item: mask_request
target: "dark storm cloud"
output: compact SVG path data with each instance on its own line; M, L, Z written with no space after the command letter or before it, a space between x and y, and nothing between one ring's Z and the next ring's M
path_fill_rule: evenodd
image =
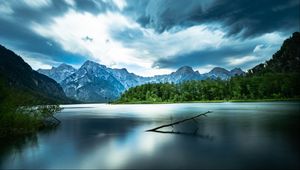
M56 36L44 36L39 34L33 30L33 25L40 25L47 28L53 24L55 18L62 17L70 11L77 13L89 13L93 15L109 12L124 15L132 18L145 28L153 28L157 31L153 36L166 36L161 32L168 31L166 38L173 37L172 42L168 39L153 38L151 34L147 34L148 31L152 33L152 30L145 30L138 27L127 28L117 25L107 28L110 34L105 43L112 41L120 42L122 47L139 51L144 49L145 53L141 52L139 58L148 57L154 62L153 67L170 68L176 69L183 65L187 65L195 67L199 67L207 65L229 66L225 59L229 57L237 58L249 55L253 55L253 49L258 45L266 43L252 40L268 33L277 32L282 37L286 37L295 31L299 31L299 10L300 0L148 0L127 0L127 5L123 11L119 8L110 0L77 0L73 1L59 0L22 1L18 0L0 0L0 44L11 48L18 51L27 52L35 56L28 56L43 62L46 56L48 61L63 62L74 64L82 63L88 56L83 56L64 50L59 39L54 39ZM201 41L201 37L196 37L192 31L190 33L192 38L183 38L178 35L174 39L174 35L179 31L197 25L202 25L209 30L216 28L228 35L220 38L229 43L217 48L206 48L199 46L199 50L192 49L174 50L179 52L173 56L168 56L169 53L162 53L170 47L171 52L173 47L179 49L180 43L192 43L195 41ZM88 34L82 36L81 41L94 42L102 37L92 37ZM252 61L240 65L247 68ZM277 44L280 42L275 42L267 41L266 46L273 43ZM181 40L191 40L188 42L184 42ZM166 40L166 43L157 42ZM40 7L38 3L44 3ZM205 41L210 41L209 37ZM236 45L231 45L232 41Z
M7 2L13 6L13 14L11 14L14 19L24 22L29 21L33 21L41 23L44 23L51 22L51 20L57 16L60 16L72 9L79 12L87 12L95 14L105 12L108 10L116 10L116 7L111 3L106 3L100 0L75 0L74 3L74 7L70 4L66 3L66 1L64 0L51 0L49 4L40 8L36 8L34 9L31 7L19 1L16 1L12 0Z
M32 30L31 25L33 23L45 24L45 25L49 24L53 22L53 18L57 17L62 16L71 9L81 12L88 12L94 14L104 12L109 9L111 10L116 9L112 4L106 4L102 1L88 0L75 0L74 8L71 4L67 4L65 0L53 0L48 2L50 3L40 7L34 7L27 4L23 1L15 0L6 1L0 0L0 5L4 5L5 8L9 8L13 12L5 13L1 13L2 11L0 9L0 24L1 22L0 31L0 43L5 46L10 47L19 51L23 51L31 53L40 54L42 57L38 60L43 60L45 56L51 57L51 60L58 62L67 62L73 64L82 62L87 58L80 55L71 53L66 51L58 44L50 40L39 35ZM38 56L29 56L33 58Z
M8 1L13 11L13 13L9 15L18 25L22 24L26 24L29 22L33 22L31 21L42 23L46 23L51 21L53 17L60 16L64 14L69 9L69 5L63 0L58 0L50 1L51 3L50 4L40 8L33 8L25 4L24 2L11 0L12 1Z
M65 62L67 61L71 63L82 62L83 58L85 57L79 55L70 53L63 50L59 45L52 41L42 37L33 32L28 28L24 26L20 25L16 27L15 23L10 21L4 20L0 18L0 23L4 25L0 27L1 38L0 36L0 44L22 51L27 51L31 53L37 53L51 57L53 61L60 62ZM42 60L42 58L39 59Z
M113 11L117 10L117 8L114 4L110 3L105 3L104 1L100 0L75 0L75 6L77 11L85 12L89 12L95 14L102 13L100 12L105 12L109 10L109 11Z
M200 67L212 64L214 65L221 66L227 66L228 64L224 59L228 57L234 57L243 56L247 55L252 52L252 51L255 46L251 45L247 46L237 48L233 48L228 46L217 49L213 48L209 48L198 51L192 52L188 54L187 54L172 56L167 59L160 59L154 62L153 67L166 68L171 68L175 69L180 67L183 66Z
M39 8L34 8L27 6L21 2L19 4L15 3L18 1L10 1L13 12L9 17L5 18L0 18L1 27L0 28L0 43L5 46L13 48L19 51L23 51L37 54L41 54L42 58L41 56L40 60L46 59L43 57L47 56L54 61L59 62L64 62L68 61L71 63L78 62L78 61L82 62L82 56L81 56L64 51L59 45L37 34L31 30L30 25L32 22L43 23L47 23L52 21L52 17L63 15L68 9L68 4L61 0L55 0L48 6L43 7ZM36 56L29 56L34 58L38 56Z
M269 59L280 47L283 40L278 41L270 43L270 40L266 40L265 38L259 38L245 41L234 41L232 40L227 43L222 45L218 47L212 47L206 48L188 53L171 56L164 58L158 59L153 63L153 67L164 68L171 68L175 69L185 65L199 68L203 67L204 68L209 65L220 66L228 69L232 69L236 67L239 67L243 69L248 69L260 63L262 63Z
M169 30L175 27L184 28L194 25L198 25L210 23L214 23L221 24L226 31L227 35L238 35L245 38L246 37L256 36L275 31L289 31L287 32L299 31L299 10L300 0L253 0L249 1L239 0L206 0L202 1L196 0L153 0L138 2L134 0L128 0L128 5L127 10L128 14L138 21L143 26L153 28L158 32L162 32L166 30Z

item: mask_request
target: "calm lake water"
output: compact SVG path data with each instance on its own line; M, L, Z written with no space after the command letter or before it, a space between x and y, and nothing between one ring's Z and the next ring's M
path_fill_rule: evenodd
M300 123L300 103L294 102L261 102L259 103L210 103L143 105L119 105L97 104L63 105L64 110L56 116L62 121L61 125L53 130L39 133L35 136L20 140L14 139L1 141L0 158L0 168L50 169L55 168L96 168L105 169L144 168L148 169L159 168L185 169L190 168L216 168L220 169L247 168L285 168L300 169L300 161L299 129ZM160 130L168 132L180 132L184 134L145 132L145 130L204 112L209 110L214 112L204 117L200 117L197 122L193 121ZM198 127L197 135L193 134Z

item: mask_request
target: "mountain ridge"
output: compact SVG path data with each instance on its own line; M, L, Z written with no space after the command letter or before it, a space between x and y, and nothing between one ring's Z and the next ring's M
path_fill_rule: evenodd
M86 60L79 69L76 69L71 66L64 63L57 67L53 67L50 69L38 69L39 72L48 76L52 78L58 82L63 88L66 95L71 98L87 102L106 102L117 98L126 90L132 87L148 83L179 83L190 80L201 80L210 78L215 79L219 78L224 80L236 75L229 74L232 72L220 67L215 69L216 71L212 74L207 73L205 74L200 74L199 71L194 71L192 67L188 66L183 66L179 68L175 71L169 74L161 75L156 75L149 77L145 77L137 75L133 73L128 72L127 68L110 68L106 66L90 60ZM217 70L225 70L226 74L222 74ZM236 74L240 75L244 74L244 72L239 72Z
M67 77L76 72L76 69L68 64L63 63L57 67L53 67L50 69L39 69L37 70L38 72L47 76L53 79L59 83L61 82Z
M172 72L168 74L164 74L149 76L142 76L129 71L125 68L111 68L96 62L91 60L87 60L81 65L83 65L86 63L90 63L97 64L104 68L106 68L109 70L113 70L109 72L115 71L122 72L129 74L139 77L144 78L149 78L160 77L177 73L194 73L202 75L206 75L213 72L219 72L214 70L217 70L222 69L226 71L226 74L232 75L233 76L235 72L237 75L241 75L246 73L241 68L237 67L231 70L228 70L224 68L220 67L216 67L212 68L212 70L206 73L201 74L198 70L193 70L193 68L189 66L184 66L180 67L175 71ZM79 70L72 66L65 63L63 63L55 67L50 68L52 69L37 69L38 72L47 76L51 77L58 82L57 78L54 77L50 74L47 72L56 71L56 69L63 67L62 66L62 65L73 69L76 71ZM221 77L219 78L223 79L225 78Z
M106 67L97 63L89 61L86 61L76 72L69 76L61 82L61 84L67 96L81 101L90 102L106 102L110 100L116 99L119 95L119 94L125 90L124 86L113 76L108 72L106 71Z

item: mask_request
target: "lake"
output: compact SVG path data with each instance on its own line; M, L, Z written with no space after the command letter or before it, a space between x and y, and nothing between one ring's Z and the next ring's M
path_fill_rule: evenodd
M247 103L206 103L126 105L93 104L61 105L65 109L55 116L63 122L55 129L38 133L25 139L14 139L1 141L0 158L0 168L9 169L21 168L32 169L73 168L124 169L128 168L149 169L161 169L165 168L180 169L201 168L210 169L261 168L296 169L300 168L299 122L300 118L300 103L294 102L251 102ZM213 112L204 117L200 117L195 121L191 121L161 130L169 133L145 132L146 130L202 113L209 110ZM182 132L177 134L171 132Z

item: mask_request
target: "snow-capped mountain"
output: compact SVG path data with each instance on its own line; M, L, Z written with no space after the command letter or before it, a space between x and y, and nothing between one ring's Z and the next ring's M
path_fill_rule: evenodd
M43 69L38 69L39 72L48 76L60 83L64 90L67 96L75 99L87 102L104 102L109 101L115 99L120 96L123 91L132 87L147 83L179 83L190 80L201 80L210 78L215 79L219 78L222 79L228 79L233 76L238 75L245 74L242 70L238 68L229 71L223 68L219 67L212 69L209 73L201 74L197 71L194 71L190 66L184 66L180 68L176 71L169 74L162 75L158 75L151 77L145 77L139 76L133 73L129 73L125 68L120 69L116 69L110 68L92 61L87 61L77 70L72 67L65 64L55 67L49 70Z
M64 79L68 77L72 74L76 72L77 70L71 66L66 64L62 64L57 67L53 67L50 69L39 69L37 70L38 72L47 76L53 79L57 82L59 83L63 81Z
M108 72L106 66L90 61L86 61L75 73L71 75L61 82L61 84L67 96L81 101L90 102L106 102L117 98L125 89L125 88L112 74Z
M187 66L183 66L176 71L171 73L172 74L161 75L157 75L153 77L149 77L149 78L147 81L147 83L166 83L164 82L173 83L179 83L190 80L202 80L203 78L203 77L198 71L194 71L191 67Z
M125 88L126 89L130 89L128 88L143 84L146 82L146 79L143 77L128 72L127 69L124 68L120 69L115 69L107 68L106 71L113 75Z

